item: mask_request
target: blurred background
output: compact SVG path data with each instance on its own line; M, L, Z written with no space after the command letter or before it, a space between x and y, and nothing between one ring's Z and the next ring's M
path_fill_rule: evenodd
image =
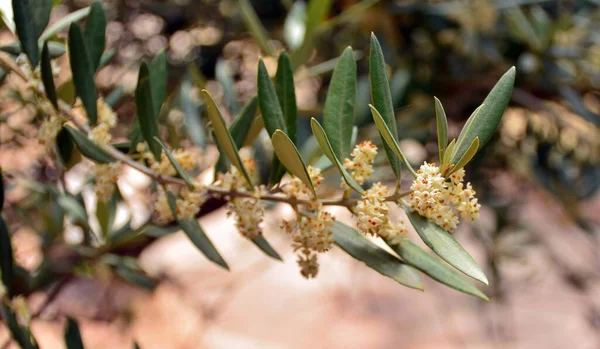
M597 190L600 184L600 3L596 0L463 0L449 1L337 0L326 6L321 18L303 1L283 0L111 0L102 2L107 12L107 63L97 74L97 86L119 115L116 140L129 137L136 109L133 99L139 61L166 49L169 66L168 111L163 117L164 132L171 145L195 149L209 166L218 155L206 130L199 90L207 87L233 117L256 91L257 58L263 57L270 72L275 73L278 53L285 49L293 53L303 155L310 160L316 148L310 132L310 116L320 117L335 60L348 45L353 47L358 66L357 122L361 127L358 139L379 139L369 113L368 53L370 33L374 31L382 45L388 65L401 145L414 165L437 160L433 95L442 101L449 119L449 139L457 136L465 121L508 67L517 66L517 79L511 102L494 137L468 166L467 173L483 206L481 221L460 226L455 235L484 267L490 280L488 304L426 280L425 293L404 288L337 250L322 257L320 275L310 282L300 276L287 237L280 233L279 220L291 212L286 206L274 206L265 219L265 234L283 255L284 264L266 258L238 234L220 202L208 202L199 221L230 262L231 273L207 262L181 233L165 229L118 254L135 265L136 274L124 272L107 260L79 263L67 277L40 283L49 286L30 291L30 308L39 310L31 328L43 348L61 348L65 314L78 319L87 348L130 348L133 338L146 348L600 348L600 198ZM24 177L40 184L57 181L56 170L34 135L39 122L31 110L16 107L6 96L15 92L3 87L0 117L0 165L8 183L4 213L12 235L16 261L25 270L43 272L45 263L67 263L70 256L64 246L50 246L41 232L64 231L66 243L78 240L76 229L56 225L52 215L56 205L18 180ZM152 210L146 194L149 181L134 170L124 172L118 184L134 223L146 220ZM53 9L51 23L90 3L83 0L63 0ZM67 188L84 187L86 167L77 165L67 173ZM6 28L0 32L0 45L5 51L16 39ZM393 178L383 159L372 180ZM12 349L5 326L0 326L0 345ZM342 221L351 218L341 211L335 213ZM68 64L66 55L58 59L58 65Z

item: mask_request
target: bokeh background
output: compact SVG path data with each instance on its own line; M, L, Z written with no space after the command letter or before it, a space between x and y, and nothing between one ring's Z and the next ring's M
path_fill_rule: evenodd
M286 259L282 264L266 258L238 234L220 202L212 202L202 211L201 224L233 267L229 273L207 262L180 232L163 232L123 252L140 266L145 278L132 280L99 263L83 264L65 280L28 295L31 309L43 309L33 321L33 331L43 348L63 348L62 334L65 314L78 319L87 348L130 348L133 338L144 348L600 348L600 198L597 190L600 183L600 4L594 0L464 0L448 1L338 0L329 9L295 75L300 119L299 138L305 140L304 155L315 153L309 125L310 116L320 116L335 58L349 45L355 50L359 76L357 124L361 125L359 138L379 140L369 113L368 58L370 32L378 35L388 64L401 144L413 164L435 159L436 145L433 95L443 102L449 121L449 138L456 137L469 114L480 104L499 77L511 66L517 66L517 79L511 102L496 135L468 166L467 173L483 205L481 221L462 225L455 234L485 269L491 285L484 289L492 301L485 303L426 280L425 293L404 288L337 250L322 257L318 279L307 281L299 275L287 237L280 233L279 220L291 212L286 206L274 206L265 219L265 233ZM196 149L210 165L218 155L209 141L199 90L206 87L233 116L256 91L257 60L262 56L270 72L275 72L277 52L302 49L307 5L301 0L164 0L103 0L108 17L107 44L112 60L96 75L101 94L111 97L121 122L114 137L127 139L136 110L133 98L139 61L166 49L169 66L169 108L162 130L171 144ZM15 108L7 96L15 91L2 87L0 122L0 165L9 185L4 215L11 229L16 261L27 270L38 270L43 262L59 263L70 257L64 247L48 248L40 232L53 208L19 180L25 177L46 184L57 180L57 172L34 136L40 122L29 108ZM118 183L134 222L146 220L152 210L146 194L149 180L135 171L125 171ZM54 8L51 23L90 3L83 0L64 0ZM81 188L88 167L77 165L65 176L67 188ZM14 42L14 35L7 29L0 31L0 47ZM375 174L377 180L392 178L383 161ZM0 326L0 344L12 349L5 326ZM64 242L77 241L77 232L66 228ZM342 211L334 213L342 220L351 219ZM254 13L262 28L252 22ZM68 64L62 56L58 65Z

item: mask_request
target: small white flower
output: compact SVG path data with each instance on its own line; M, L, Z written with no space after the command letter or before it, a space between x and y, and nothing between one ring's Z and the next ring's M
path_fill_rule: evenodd
M351 155L351 159L344 159L344 167L349 170L353 170L351 174L356 181L361 184L372 175L373 171L372 165L377 154L377 147L370 141L364 141L355 146Z

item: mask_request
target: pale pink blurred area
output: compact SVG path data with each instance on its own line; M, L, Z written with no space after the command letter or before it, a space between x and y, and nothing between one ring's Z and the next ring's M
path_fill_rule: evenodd
M66 314L78 318L87 349L116 348L131 348L134 338L143 349L162 348L225 348L229 349L264 348L416 348L598 348L599 335L589 323L591 304L600 302L600 283L584 294L564 281L564 270L548 267L550 258L559 258L567 270L576 268L584 273L597 273L598 257L575 226L566 219L559 208L546 201L543 195L535 192L526 197L520 220L536 235L543 239L549 249L527 248L519 260L501 264L503 296L487 303L456 292L424 277L425 292L409 289L373 271L336 248L320 259L321 267L317 279L307 280L300 276L287 238L277 229L280 218L289 216L290 210L284 206L278 206L266 216L266 236L285 259L280 263L265 256L237 233L222 208L204 217L199 221L230 265L230 273L208 261L181 232L159 239L140 256L141 267L150 275L163 280L153 293L141 290L115 278L104 280L76 279L68 284L40 318L33 323L33 332L43 348L62 348L63 321L61 315ZM472 239L464 226L455 234L481 264L484 254L481 243ZM348 215L335 211L339 219L347 221ZM31 298L32 308L42 296L36 295ZM7 337L6 330L1 329L0 340ZM588 205L599 207L598 199ZM482 289L491 295L491 288Z

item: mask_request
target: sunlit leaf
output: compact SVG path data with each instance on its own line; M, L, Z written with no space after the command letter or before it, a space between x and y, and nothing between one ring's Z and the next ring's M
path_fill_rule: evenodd
M242 161L237 148L218 108L213 98L207 90L202 90L207 109L208 116L212 124L214 132L220 146L228 157L231 162L245 178L249 186L253 187L252 181Z
M96 124L97 118L97 92L94 77L95 69L81 29L77 23L72 23L69 29L68 43L69 57L73 79L74 86L77 94L80 98L86 110L90 124Z
M479 140L477 136L473 141L470 146L457 163L449 172L448 175L449 175L464 167L473 158L477 152L479 145Z
M307 170L306 166L294 144L284 132L280 130L276 130L271 139L273 144L274 151L281 162L289 172L297 177L304 182L307 187L310 188L315 198L317 197L316 192Z
M385 145L392 151L391 156L397 159L401 159L409 171L416 177L416 174L414 170L403 153L399 145L386 124L381 115L375 107L369 105L376 125L381 135Z
M303 42L306 29L306 6L304 1L295 1L292 6L285 20L283 28L283 37L285 42L290 49L294 50L301 46Z
M456 164L461 159L472 143L475 137L479 137L479 150L483 147L491 137L498 125L511 97L515 79L516 71L513 66L503 75L490 92L483 102L480 110L471 116L465 125L458 138L451 158L450 163Z
M391 166L396 176L397 180L400 180L401 172L400 160L394 155L394 151L390 142L392 139L396 143L398 140L397 127L392 99L383 53L379 42L372 32L371 40L369 72L370 82L372 103L379 113L390 133L384 137L392 137L384 142L384 148ZM381 134L381 127L378 128Z
M459 275L459 274L435 257L429 254L407 239L402 239L398 244L390 244L390 247L409 265L413 266L437 281L461 292L478 297L487 301L488 297L472 284Z
M311 118L311 127L314 135L322 151L337 168L347 184L350 187L358 193L361 194L364 192L363 188L356 181L347 171L342 164L335 154L326 134L324 130L315 118Z
M406 210L407 216L415 229L425 244L435 252L440 257L460 271L473 278L486 284L488 284L487 278L481 268L473 258L460 244L454 237L445 230L434 223L416 213Z
M369 267L383 275L388 277L408 287L420 290L423 290L423 285L419 276L414 269L373 243L363 236L356 230L340 222L336 221L333 227L333 239L337 245L354 258L364 263Z
M351 138L355 115L355 108L357 81L356 64L351 47L347 47L344 51L339 60L333 73L328 90L323 113L323 127L332 147L333 151L337 158L342 160L347 157L349 157L352 150Z
M268 55L273 55L273 50L271 46L268 41L268 35L266 30L263 26L253 7L252 8L252 3L248 0L238 0L243 19L250 32L263 51Z
M89 139L82 133L68 125L65 125L64 127L79 150L84 156L97 163L109 163L115 161L108 153L93 142Z

